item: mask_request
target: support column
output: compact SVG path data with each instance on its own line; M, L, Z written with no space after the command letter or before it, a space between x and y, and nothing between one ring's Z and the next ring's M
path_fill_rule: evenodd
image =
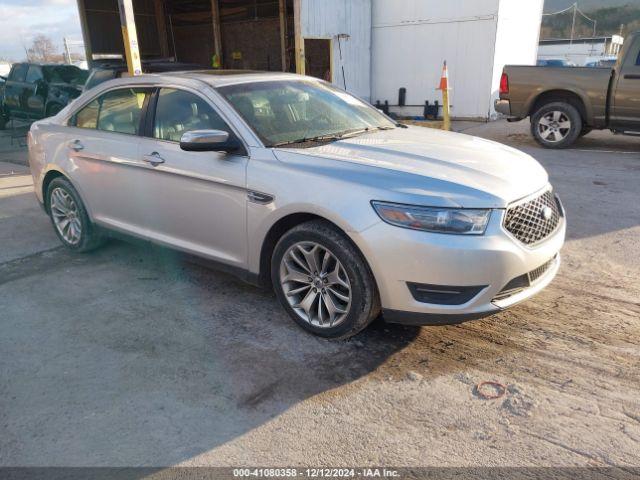
M169 47L168 38L165 15L164 4L163 0L154 0L154 8L157 28L158 34L158 38L162 57L169 57Z
M214 54L217 58L217 66L214 63L212 59L212 66L215 68L222 68L223 63L222 52L222 40L219 9L218 0L211 0L212 19L212 23L214 40Z
M302 36L301 17L301 0L294 0L294 23L295 45L296 74L297 73L305 76L305 64L304 41Z
M85 55L89 67L93 66L92 65L92 49L90 35L88 28L85 4L85 0L77 0L77 3L80 20L82 34L84 43Z
M287 42L287 19L286 0L279 0L279 8L280 30L281 54L282 72L288 72L289 68L288 69Z
M129 75L133 76L142 74L140 56L132 0L118 0L118 5L120 16L126 58Z

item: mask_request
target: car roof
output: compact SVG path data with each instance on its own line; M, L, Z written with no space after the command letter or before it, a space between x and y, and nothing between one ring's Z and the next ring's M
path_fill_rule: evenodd
M250 83L263 81L286 80L300 80L307 77L295 74L283 72L271 72L244 70L190 70L185 71L154 73L145 74L150 77L162 77L169 80L177 77L196 80L206 83L215 88L233 84Z

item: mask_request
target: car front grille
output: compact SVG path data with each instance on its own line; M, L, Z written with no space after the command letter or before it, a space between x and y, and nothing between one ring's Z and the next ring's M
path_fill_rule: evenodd
M516 239L526 245L533 245L543 240L553 233L559 225L562 214L561 209L557 200L550 189L544 193L537 197L522 203L512 206L507 209L503 224L506 230L512 234Z

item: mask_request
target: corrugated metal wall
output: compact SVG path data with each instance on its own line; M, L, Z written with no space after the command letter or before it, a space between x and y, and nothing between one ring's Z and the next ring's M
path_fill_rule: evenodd
M333 82L337 85L343 87L345 79L347 90L367 100L370 100L371 90L370 76L371 70L371 0L301 0L301 16L302 36L306 38L328 38L333 39ZM343 80L337 35L347 33L351 38L340 40L345 75Z
M398 104L398 88L407 87L407 104L423 104L425 100L441 100L440 92L434 89L438 86L443 61L447 60L450 75L452 116L466 118L489 118L494 114L492 101L497 91L503 63L530 63L537 44L543 0L428 0L373 0L372 67L372 101L387 100L392 104ZM421 108L403 109L405 114L421 114Z
M445 2L437 0L373 0L372 69L372 100L387 100L392 104L397 104L399 87L407 88L407 104L423 105L425 100L441 100L440 92L435 90L439 83L443 61L447 60L450 78L452 113L453 117L470 117L487 118L490 107L492 74L498 7L498 0L449 0ZM406 114L421 114L421 108L405 109Z

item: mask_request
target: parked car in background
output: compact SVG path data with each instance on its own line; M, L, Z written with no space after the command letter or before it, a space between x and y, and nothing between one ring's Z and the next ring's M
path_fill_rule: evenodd
M585 63L585 67L598 68L608 68L610 69L614 67L617 61L617 58L602 58L590 61Z
M24 63L14 63L4 86L0 103L2 110L0 116L0 128L4 128L6 122L12 119L31 121L54 115L64 108L70 101L78 97L82 92L82 87L86 79L87 72L71 65Z
M128 76L127 66L123 61L95 63L89 74L84 86L84 90L90 89L106 81L125 76ZM203 70L207 68L200 65L177 62L171 60L162 59L158 60L142 60L142 69L143 73L153 73L183 71L194 70Z
M588 133L593 129L609 129L615 133L638 135L640 131L640 32L636 32L627 38L613 68L594 68L578 67L569 69L563 68L527 66L505 66L501 77L499 98L495 103L496 111L505 115L513 122L530 117L532 134L538 143L547 148L564 148L573 144L577 138Z
M322 80L285 73L208 72L149 75L112 80L89 90L57 115L33 124L28 137L30 167L38 200L42 203L62 244L80 253L99 246L107 231L117 231L209 259L255 284L271 285L286 312L303 328L323 337L344 338L363 330L381 312L387 321L417 325L458 323L498 312L534 295L550 283L558 271L565 234L564 211L542 166L531 156L501 144L461 134L397 124L370 105Z
M571 67L575 66L575 64L564 59L538 59L536 64L537 66L556 67Z

